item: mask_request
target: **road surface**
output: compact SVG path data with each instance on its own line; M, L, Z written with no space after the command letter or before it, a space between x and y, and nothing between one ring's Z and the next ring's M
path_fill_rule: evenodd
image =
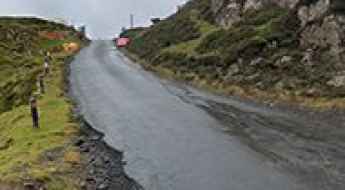
M294 179L277 168L260 155L241 143L238 139L223 132L221 123L214 119L199 107L189 103L178 96L180 89L161 80L132 63L119 52L115 50L110 41L95 41L77 56L71 67L71 82L72 92L80 105L82 114L96 129L106 134L105 138L108 144L116 149L123 151L127 162L126 172L148 190L290 190L301 189Z

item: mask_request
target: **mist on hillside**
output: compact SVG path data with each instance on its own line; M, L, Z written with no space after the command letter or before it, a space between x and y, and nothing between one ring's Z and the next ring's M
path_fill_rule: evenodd
M88 32L93 38L109 38L120 32L122 27L128 27L130 23L130 14L135 13L134 16L135 25L149 25L151 17L165 17L177 10L176 6L186 1L184 0L157 0L153 1L149 0L127 0L123 1L109 0L99 0L101 1L89 0L61 1L50 0L0 0L1 4L0 11L0 16L25 16L29 15L61 20L64 20L68 23L76 25L86 24Z

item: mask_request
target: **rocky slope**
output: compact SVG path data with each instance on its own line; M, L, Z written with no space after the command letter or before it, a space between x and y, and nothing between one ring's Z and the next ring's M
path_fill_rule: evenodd
M297 61L301 64L305 64L309 66L316 66L316 64L332 64L334 70L326 74L326 70L324 76L331 80L322 82L321 85L327 85L333 87L344 87L345 83L344 68L344 58L345 20L344 14L345 6L345 2L338 0L268 0L264 1L260 0L244 0L240 1L236 0L213 0L212 5L212 9L215 14L215 20L220 26L231 28L232 25L242 20L245 13L251 10L261 10L271 6L277 6L289 10L292 15L288 15L299 21L295 31L298 42L298 47L304 50L302 59ZM329 58L323 62L316 56L328 54ZM285 57L284 61L291 58ZM279 43L274 44L279 47Z
M345 2L338 0L198 0L192 0L176 13L167 19L149 28L141 30L126 31L122 35L128 35L135 36L131 45L126 49L145 61L148 68L190 81L201 86L207 86L223 92L248 96L303 102L312 99L314 105L319 106L319 104L330 106L339 105L345 93L345 66L344 62L345 16ZM328 104L324 103L325 100L338 100Z

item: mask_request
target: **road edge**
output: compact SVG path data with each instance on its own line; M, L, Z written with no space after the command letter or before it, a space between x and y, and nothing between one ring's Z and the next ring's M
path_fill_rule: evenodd
M72 111L72 119L78 123L80 128L80 133L79 138L76 139L74 143L79 149L82 159L81 165L85 168L84 174L84 178L80 185L82 189L91 190L98 189L107 190L105 189L134 190L144 190L143 187L126 173L124 167L126 163L123 159L123 152L109 146L104 139L105 134L95 129L80 112L80 106L77 102L76 97L73 95L70 83L71 67L75 57L72 57L66 65L64 75L67 97L71 102L73 106ZM87 48L88 45L83 48Z

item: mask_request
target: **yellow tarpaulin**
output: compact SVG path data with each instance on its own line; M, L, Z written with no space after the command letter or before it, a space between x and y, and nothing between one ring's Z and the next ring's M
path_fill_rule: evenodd
M79 44L73 42L71 43L65 43L63 44L64 50L65 52L69 52L72 53L78 51L80 48Z

